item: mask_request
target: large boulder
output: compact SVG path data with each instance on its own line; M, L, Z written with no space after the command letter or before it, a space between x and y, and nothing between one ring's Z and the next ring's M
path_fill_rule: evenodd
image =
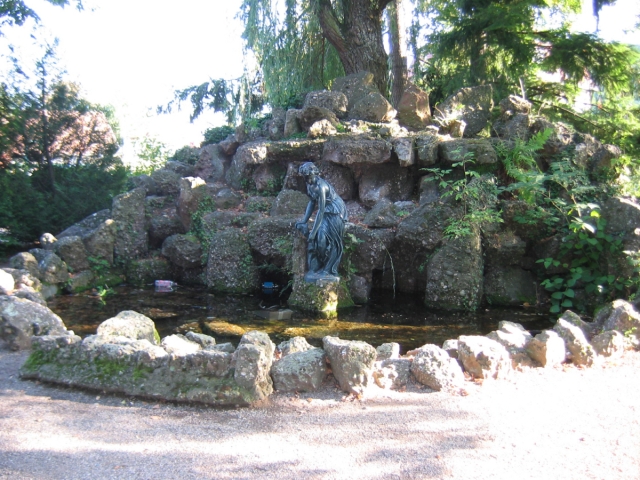
M252 250L257 256L259 262L271 264L281 267L285 267L290 259L293 246L294 225L297 217L279 217L270 217L257 220L249 226L247 237Z
M242 180L250 177L255 166L260 165L267 162L267 142L261 140L243 144L237 150L233 157L230 167L225 176L226 181L232 188L239 189L243 188Z
M11 267L17 270L24 270L28 271L31 276L35 278L40 279L40 271L38 265L38 261L34 255L28 252L20 252L10 258L9 263Z
M22 269L8 268L4 268L3 271L10 274L14 281L14 288L18 289L27 288L31 288L37 291L39 291L41 287L41 283L39 279L31 274L28 270Z
M305 106L300 112L298 116L298 122L302 129L308 132L312 126L318 122L325 121L332 125L335 128L339 123L337 116L330 110L317 106Z
M370 345L364 342L343 340L336 337L327 336L323 338L323 346L329 360L333 374L342 389L349 393L361 394L369 384L373 367L376 357L376 350Z
M146 228L145 205L146 190L143 188L138 188L119 195L113 199L112 214L115 223L116 233L114 249L116 259L125 263L130 260L145 256L148 251L148 234Z
M97 327L97 336L109 337L118 336L134 340L146 340L154 345L159 343L159 336L155 328L154 322L149 318L144 315L134 311L122 311L114 317L104 321Z
M428 260L443 241L443 230L449 218L455 214L455 210L448 204L440 203L434 203L418 207L403 218L397 227L395 235L390 245L386 245L392 258L394 270L403 273L395 278L388 278L384 283L390 287L397 282L398 291L409 293L423 292L426 286L426 274L425 270ZM392 275L393 271L387 267L387 277Z
M192 337L172 336L165 343L166 349L145 339L139 340L115 335L92 335L82 340L76 336L53 336L35 337L34 351L21 370L22 377L122 394L175 401L195 402L221 406L246 406L265 399L272 391L272 383L269 374L273 352L273 345L266 334L258 332L250 332L241 339L238 349L234 351L230 344L203 346Z
M515 265L522 266L528 262L522 259L525 257L527 249L527 243L511 231L504 232L485 233L483 237L483 247L485 259L485 264L488 268L497 267L513 266Z
M348 100L345 94L341 92L323 90L321 91L316 91L310 92L306 95L303 107L304 108L311 106L320 107L331 111L339 118L344 118L347 113Z
M359 197L361 202L365 205L372 207L384 197L394 202L406 200L410 198L415 186L414 184L413 177L407 169L393 164L383 165L374 165L369 167L362 173L359 183Z
M265 122L262 129L263 135L272 140L279 140L283 138L284 134L284 130L286 119L286 111L282 108L276 107L271 110L272 118Z
M363 164L376 164L389 162L391 158L392 144L385 140L378 138L361 135L347 135L345 136L337 136L329 139L325 145L322 157L323 160L342 165Z
M425 131L427 132L421 132L415 137L415 141L417 153L417 164L421 167L431 167L439 161L439 146L444 137L439 136L436 132Z
M526 347L533 338L531 334L521 325L517 323L506 321L500 321L498 330L490 332L486 337L498 342L506 348L512 361L513 368L530 367L537 366L531 359L526 350Z
M591 157L589 166L592 173L597 178L609 175L611 172L611 167L614 160L619 158L622 154L622 150L618 146L606 144L608 145L601 145L594 153Z
M486 337L480 336L460 336L458 339L458 358L462 363L465 371L477 378L488 379L494 379L503 378L509 376L512 370L512 364L509 354L504 346L497 342Z
M347 111L351 111L355 104L370 93L379 91L375 85L373 73L364 71L343 77L336 78L333 82L332 87L332 91L344 94L348 100Z
M377 386L384 389L401 390L405 388L409 382L411 374L411 366L413 362L410 358L388 358L375 362L372 376Z
M202 228L204 236L208 238L217 231L230 227L243 228L248 226L252 222L261 217L261 214L256 212L238 212L231 210L227 211L223 210L219 210L207 213L202 216Z
M89 256L106 261L111 265L114 263L114 257L116 238L116 223L113 219L109 218L98 224L95 228L88 231L81 237Z
M299 119L301 111L300 109L290 109L286 111L284 130L283 134L286 139L303 131L299 123Z
M439 157L442 162L446 164L453 164L471 158L477 165L496 164L498 161L497 153L489 140L483 139L453 139L439 143Z
M264 195L276 195L281 190L286 172L286 170L281 164L264 164L257 167L253 172L251 179L257 191Z
M89 269L90 267L87 250L80 236L68 236L58 240L55 244L54 251L67 265L71 270L77 272Z
M357 185L352 170L349 168L330 162L321 161L316 163L316 166L320 172L320 176L332 185L338 195L345 201L353 200L357 198Z
M397 112L383 95L379 91L369 93L358 100L349 111L349 118L362 120L375 123L385 122L389 122L395 118Z
M174 197L164 197L148 196L145 200L146 215L148 219L148 226L149 244L152 249L160 248L165 239L169 236L187 232L179 217L176 206Z
M280 343L277 347L278 352L279 352L282 358L290 354L298 352L302 352L316 348L309 344L305 338L300 336L290 338L289 340Z
M443 102L436 107L440 117L448 121L453 120L460 120L465 122L464 137L471 137L483 130L491 116L491 112L493 108L493 88L489 85L463 88L449 97Z
M483 287L483 261L480 236L476 231L473 235L451 239L447 239L443 244L428 261L426 266L427 274L425 298L425 303L428 307L449 310L463 310L472 311L478 308L482 299Z
M206 184L205 180L199 177L185 177L180 180L180 190L177 203L177 214L184 230L187 231L191 228L192 220L192 216L197 210L202 200L205 196Z
M411 365L411 372L418 382L434 390L438 391L442 390L452 392L459 391L463 386L465 378L464 374L457 361L453 358L443 349L435 345L426 345L420 348Z
M394 137L390 139L393 146L393 151L398 158L399 165L404 168L408 168L416 163L415 144L415 139L411 136L404 136L400 137Z
M570 311L566 311L553 328L565 342L568 353L568 357L574 364L579 365L592 366L596 360L596 354L592 347L589 343L582 329L572 322L567 320L567 316L576 315Z
M532 272L523 269L517 266L503 266L505 267L494 266L485 272L483 289L486 302L491 305L498 306L520 306L524 304L535 305L537 298L537 281Z
M177 195L179 192L180 179L186 175L183 175L170 168L166 168L158 169L151 173L150 177L153 187L153 192L157 195L163 196L168 195Z
M233 354L232 365L235 369L234 374L234 380L240 387L248 390L256 400L261 400L269 396L273 391L273 382L270 375L272 365L275 346L266 333L257 331L251 331L244 334L241 339L236 350Z
M153 258L138 259L130 261L126 267L126 279L128 283L140 286L153 284L154 280L173 278L172 270L170 262L166 258L151 257ZM72 277L74 283L74 287L77 282L76 276Z
M207 286L214 291L226 293L251 293L259 289L259 279L258 270L251 255L250 246L245 234L234 228L229 228L213 234L211 239L206 271L207 281Z
M530 357L543 367L550 368L562 364L566 359L566 347L563 339L555 330L545 330L530 340L526 346L526 352Z
M203 146L200 152L199 158L195 166L194 171L195 176L203 179L208 182L218 182L224 178L225 165L227 160L220 150L220 147L216 144Z
M278 194L269 214L272 216L283 216L296 215L302 218L305 212L309 201L309 197L305 193L295 190L284 189Z
M289 392L307 392L317 390L322 384L327 374L327 365L325 352L321 349L317 348L313 348L307 350L290 353L274 363L271 369L271 375L273 379L276 391Z
M623 334L615 330L610 330L597 335L591 340L591 344L594 350L598 355L612 359L619 359L622 355L625 349L625 338Z
M631 303L620 299L614 301L607 305L599 312L594 321L597 326L601 326L604 331L610 331L615 330L629 337L636 345L640 345L640 314Z
M30 348L32 343L32 336L51 335L70 335L60 317L44 306L29 300L18 298L14 296L0 296L0 336L13 350L26 349Z
M69 274L67 266L58 255L49 250L37 249L32 249L29 253L33 254L38 261L39 274L38 276L43 282L51 285L64 283L69 279Z
M174 264L183 268L197 268L201 266L203 262L203 250L199 240L195 237L191 235L176 234L169 237L165 240L162 246L162 255L168 258Z
M394 228L402 219L398 214L398 210L395 205L388 198L383 198L377 202L369 212L365 216L362 223L373 228Z
M428 94L412 83L408 83L401 97L397 107L398 113L398 119L401 124L416 130L422 130L431 122L431 113Z

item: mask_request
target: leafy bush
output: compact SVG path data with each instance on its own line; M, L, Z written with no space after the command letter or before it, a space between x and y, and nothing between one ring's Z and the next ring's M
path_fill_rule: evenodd
M113 197L125 191L129 172L117 158L102 160L93 164L72 167L55 166L55 192L48 191L48 172L41 170L31 173L13 165L0 170L0 231L4 233L0 246L0 250L8 248L12 245L36 241L45 232L56 234L93 213L100 210L111 207Z
M231 126L226 125L219 127L215 127L205 130L204 135L204 139L200 146L219 143L227 138L227 137L235 132L235 129Z
M185 146L175 151L176 152L167 160L179 162L191 165L195 165L199 159L200 155L200 149L195 147L189 146Z

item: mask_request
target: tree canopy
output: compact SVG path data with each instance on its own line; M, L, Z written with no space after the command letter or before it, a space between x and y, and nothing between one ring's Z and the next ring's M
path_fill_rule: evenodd
M2 27L16 25L21 26L29 19L39 20L37 13L32 9L22 0L0 0L0 36L2 33ZM49 3L63 7L70 4L70 0L47 0ZM82 0L76 0L75 3L78 9L83 9Z

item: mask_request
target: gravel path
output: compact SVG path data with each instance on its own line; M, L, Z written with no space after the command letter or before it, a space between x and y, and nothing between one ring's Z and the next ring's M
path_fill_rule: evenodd
M329 479L459 478L464 479L640 479L640 352L629 353L616 365L583 369L571 366L544 372L540 369L514 374L513 380L468 384L468 396L452 396L411 387L407 392L377 392L359 400L345 396L329 384L317 393L302 396L275 394L263 405L251 408L221 410L187 405L160 404L141 400L62 388L18 379L18 370L27 354L0 350L0 479L220 479L269 478L286 479L316 478Z

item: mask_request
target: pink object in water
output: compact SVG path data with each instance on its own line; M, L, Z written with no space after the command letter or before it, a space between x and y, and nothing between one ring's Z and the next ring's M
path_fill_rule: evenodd
M172 292L177 285L175 282L167 280L156 280L155 283L155 291L160 292Z

